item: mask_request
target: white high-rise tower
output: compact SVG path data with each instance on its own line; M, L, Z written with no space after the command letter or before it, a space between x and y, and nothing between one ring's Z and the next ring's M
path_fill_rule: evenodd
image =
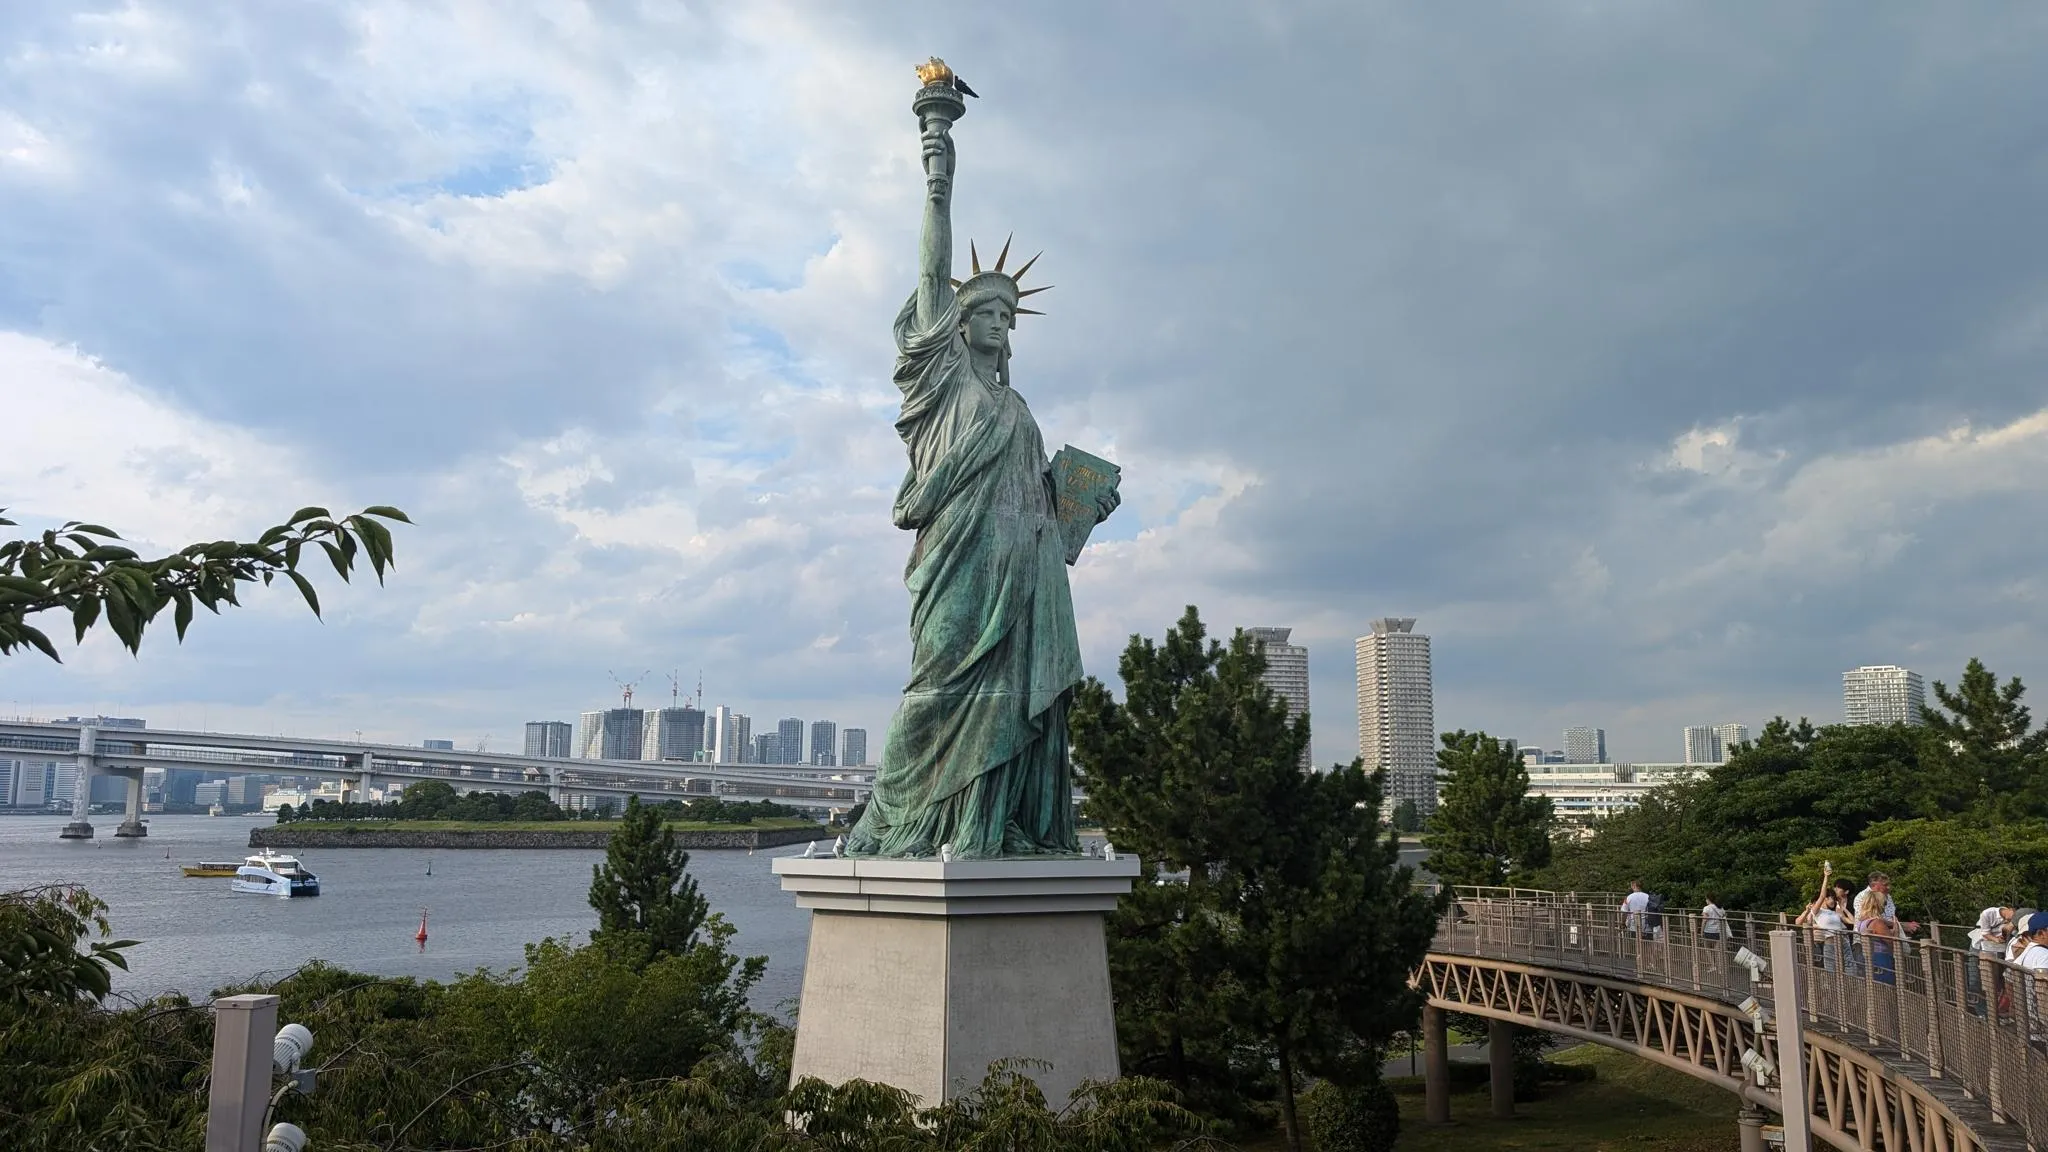
M1291 628L1254 627L1245 629L1246 634L1263 647L1267 666L1262 678L1263 683L1285 702L1290 724L1309 710L1309 673L1307 648L1289 642ZM1304 747L1300 761L1303 770L1312 770L1314 765L1312 749Z
M1852 725L1897 723L1920 724L1925 701L1924 684L1919 674L1899 665L1860 666L1843 674L1843 690L1845 722Z
M1415 618L1384 618L1371 621L1369 634L1355 641L1360 756L1367 770L1386 769L1386 804L1390 809L1404 800L1414 800L1424 816L1434 811L1437 798L1436 738L1429 636L1414 633Z

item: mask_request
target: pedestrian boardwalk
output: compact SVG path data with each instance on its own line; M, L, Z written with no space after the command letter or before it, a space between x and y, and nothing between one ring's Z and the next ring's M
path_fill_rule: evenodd
M1765 969L1759 981L1738 956L1768 958L1772 931L1788 931L1794 951L1804 1096L1815 1147L1892 1152L2040 1152L2048 1127L2048 984L1980 954L1936 944L1844 937L1793 928L1781 916L1728 912L1724 934L1704 934L1696 911L1668 910L1635 922L1619 910L1620 895L1457 889L1428 956L1412 981L1430 1006L1541 1029L1626 1051L1724 1087L1748 1105L1782 1114L1780 1027L1767 1015L1779 973ZM1760 1056L1766 1079L1744 1063L1745 1052Z

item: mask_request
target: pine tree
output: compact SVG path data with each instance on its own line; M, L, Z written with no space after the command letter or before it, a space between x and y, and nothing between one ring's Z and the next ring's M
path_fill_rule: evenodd
M1303 772L1298 765L1310 735L1306 716L1290 723L1285 706L1260 680L1266 664L1256 644L1240 631L1227 648L1207 638L1192 606L1160 645L1134 635L1119 664L1126 699L1121 704L1096 680L1084 683L1072 713L1075 754L1089 784L1089 813L1100 820L1111 843L1169 871L1187 871L1184 898L1136 900L1136 906L1170 921L1156 928L1161 947L1112 931L1119 1010L1145 1004L1154 1016L1120 1023L1120 1034L1147 1037L1170 1051L1126 1062L1178 1076L1196 1051L1250 1053L1278 1075L1277 1096L1291 1148L1303 1147L1293 1088L1300 1078L1316 1074L1350 1084L1376 1079L1379 1046L1407 1024L1416 1004L1406 981L1434 935L1438 903L1414 888L1412 871L1399 865L1399 841L1379 827L1381 779L1356 762L1325 772ZM1193 988L1199 992L1162 1004L1162 990ZM1236 1034L1219 1043L1219 1024Z
M1939 680L1931 685L1940 709L1923 710L1926 731L1936 740L1935 754L1945 760L1951 774L1999 816L2009 818L2048 814L2048 728L2033 730L2029 709L2021 701L2025 689L2017 676L2003 683L1977 659L1972 657L1953 693Z
M680 847L658 808L642 805L637 797L629 797L623 821L609 841L604 865L594 866L589 902L599 915L599 925L591 934L593 942L608 941L645 948L647 960L685 953L695 941L708 916L708 905L688 871L689 853Z
M1400 800L1392 814L1391 823L1395 831L1406 834L1420 832L1423 826L1423 821L1417 801L1411 797Z
M1527 770L1512 748L1485 733L1459 731L1442 735L1443 748L1438 753L1439 776L1442 784L1437 812L1429 818L1423 842L1431 852L1429 869L1446 884L1499 885L1549 863L1552 805L1548 798L1529 797Z

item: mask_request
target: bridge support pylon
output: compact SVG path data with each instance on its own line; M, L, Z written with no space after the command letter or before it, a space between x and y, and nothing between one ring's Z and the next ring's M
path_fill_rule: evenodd
M1511 1119L1514 1115L1514 1061L1513 1038L1515 1026L1507 1021L1494 1019L1489 1021L1488 1038L1489 1074L1492 1115L1498 1119Z
M1424 1050L1425 1120L1432 1124L1448 1124L1451 1118L1450 1105L1450 1080L1447 1017L1443 1008L1425 1005L1422 1014L1422 1023Z
M143 796L143 774L141 769L136 769L131 772L125 771L120 773L124 778L126 802L126 815L114 834L118 838L138 838L147 836L147 827L142 818Z

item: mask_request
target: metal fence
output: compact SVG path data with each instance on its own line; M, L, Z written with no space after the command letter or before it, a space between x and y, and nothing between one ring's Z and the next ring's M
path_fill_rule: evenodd
M1902 1059L1916 1077L1944 1082L1989 1107L1995 1121L2017 1127L2031 1149L2048 1146L2048 973L2030 972L1989 953L1919 941L1800 928L1794 932L1803 979L1804 1026L1883 1057ZM1631 914L1622 910L1618 896L1457 887L1432 947L1437 951L1598 974L1739 1004L1754 991L1749 969L1735 959L1740 948L1767 958L1770 931L1793 927L1785 914L1730 911L1711 924L1695 908ZM1933 939L1964 939L1963 930L1933 926Z

